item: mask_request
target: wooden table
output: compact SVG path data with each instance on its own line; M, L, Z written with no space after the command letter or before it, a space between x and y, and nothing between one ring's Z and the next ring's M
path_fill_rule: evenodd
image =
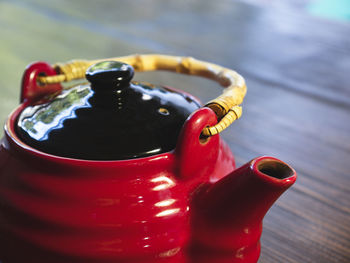
M275 156L291 164L299 174L298 181L274 206L265 218L260 262L350 262L350 81L350 24L311 17L302 12L286 9L259 7L229 0L221 1L174 1L170 5L162 1L131 1L120 3L111 0L95 1L48 1L38 0L16 1L0 1L0 119L3 124L8 113L18 104L20 79L26 64L36 60L45 60L52 63L77 58L93 59L138 53L164 53L176 55L188 55L235 69L245 77L248 85L248 94L244 103L243 117L222 134L236 155L238 164L243 164L256 156L265 154ZM220 88L210 81L158 72L138 74L137 78L184 89L206 101L221 93Z

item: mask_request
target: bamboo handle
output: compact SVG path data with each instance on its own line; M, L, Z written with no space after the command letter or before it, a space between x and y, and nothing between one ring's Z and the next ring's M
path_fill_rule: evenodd
M213 100L208 102L205 106L211 108L216 114L219 122L213 126L204 128L203 133L204 136L211 136L219 133L225 129L242 115L242 109L239 105L243 102L244 97L246 93L246 85L243 77L233 70L214 64L198 60L191 57L185 57L151 54L145 55L135 55L105 59L93 60L88 61L80 60L75 60L64 64L58 63L53 66L59 75L51 76L39 76L38 81L43 84L49 84L65 82L75 79L85 78L85 73L88 67L96 63L108 60L124 62L133 66L136 71L140 72L144 71L165 70L179 73L204 77L215 81L226 88L220 96Z

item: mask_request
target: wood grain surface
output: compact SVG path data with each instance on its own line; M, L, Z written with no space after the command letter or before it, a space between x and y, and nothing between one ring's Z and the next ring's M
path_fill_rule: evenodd
M0 121L2 125L12 109L18 105L21 74L28 63L37 60L44 60L52 63L77 58L94 59L140 53L161 53L193 57L237 70L246 78L248 93L243 106L243 116L222 134L235 154L239 165L259 155L270 155L280 158L293 166L299 175L297 182L273 207L265 217L260 263L289 262L350 262L350 80L350 23L332 21L310 16L298 9L248 4L236 1L182 0L169 2L160 0L146 1L139 0L121 2L110 0L91 1L45 0L2 0L0 4ZM175 75L170 73L157 72L137 74L136 78L159 84L167 84L187 91L199 97L205 102L219 95L222 89L213 82L193 77Z

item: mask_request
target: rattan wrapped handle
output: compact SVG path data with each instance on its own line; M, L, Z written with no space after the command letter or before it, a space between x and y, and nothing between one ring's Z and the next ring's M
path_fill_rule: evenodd
M215 81L225 88L223 93L218 97L205 105L213 110L216 114L218 118L218 123L210 127L206 127L203 131L203 136L211 136L219 133L225 129L242 115L242 108L239 106L243 101L246 91L246 86L243 77L233 70L222 67L218 65L198 60L191 57L185 57L151 54L145 55L135 55L87 61L81 60L76 60L62 64L60 63L53 65L58 74L54 76L39 76L38 81L43 84L50 84L70 81L74 79L85 78L85 73L88 67L98 62L109 60L113 60L123 62L132 65L136 71L140 72L144 71L165 70L179 73L204 77Z

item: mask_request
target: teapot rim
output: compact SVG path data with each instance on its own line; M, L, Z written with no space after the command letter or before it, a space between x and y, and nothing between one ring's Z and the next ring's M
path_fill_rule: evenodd
M141 162L153 162L159 160L168 160L173 159L174 149L171 151L150 156L131 159L117 160L92 160L64 157L43 152L30 146L21 140L16 133L15 128L16 123L19 115L27 106L24 102L17 107L10 113L4 126L4 133L8 142L18 150L25 153L35 157L44 159L46 161L56 162L61 164L82 165L95 165L104 166L108 167L112 165L131 165L135 163L139 164Z

